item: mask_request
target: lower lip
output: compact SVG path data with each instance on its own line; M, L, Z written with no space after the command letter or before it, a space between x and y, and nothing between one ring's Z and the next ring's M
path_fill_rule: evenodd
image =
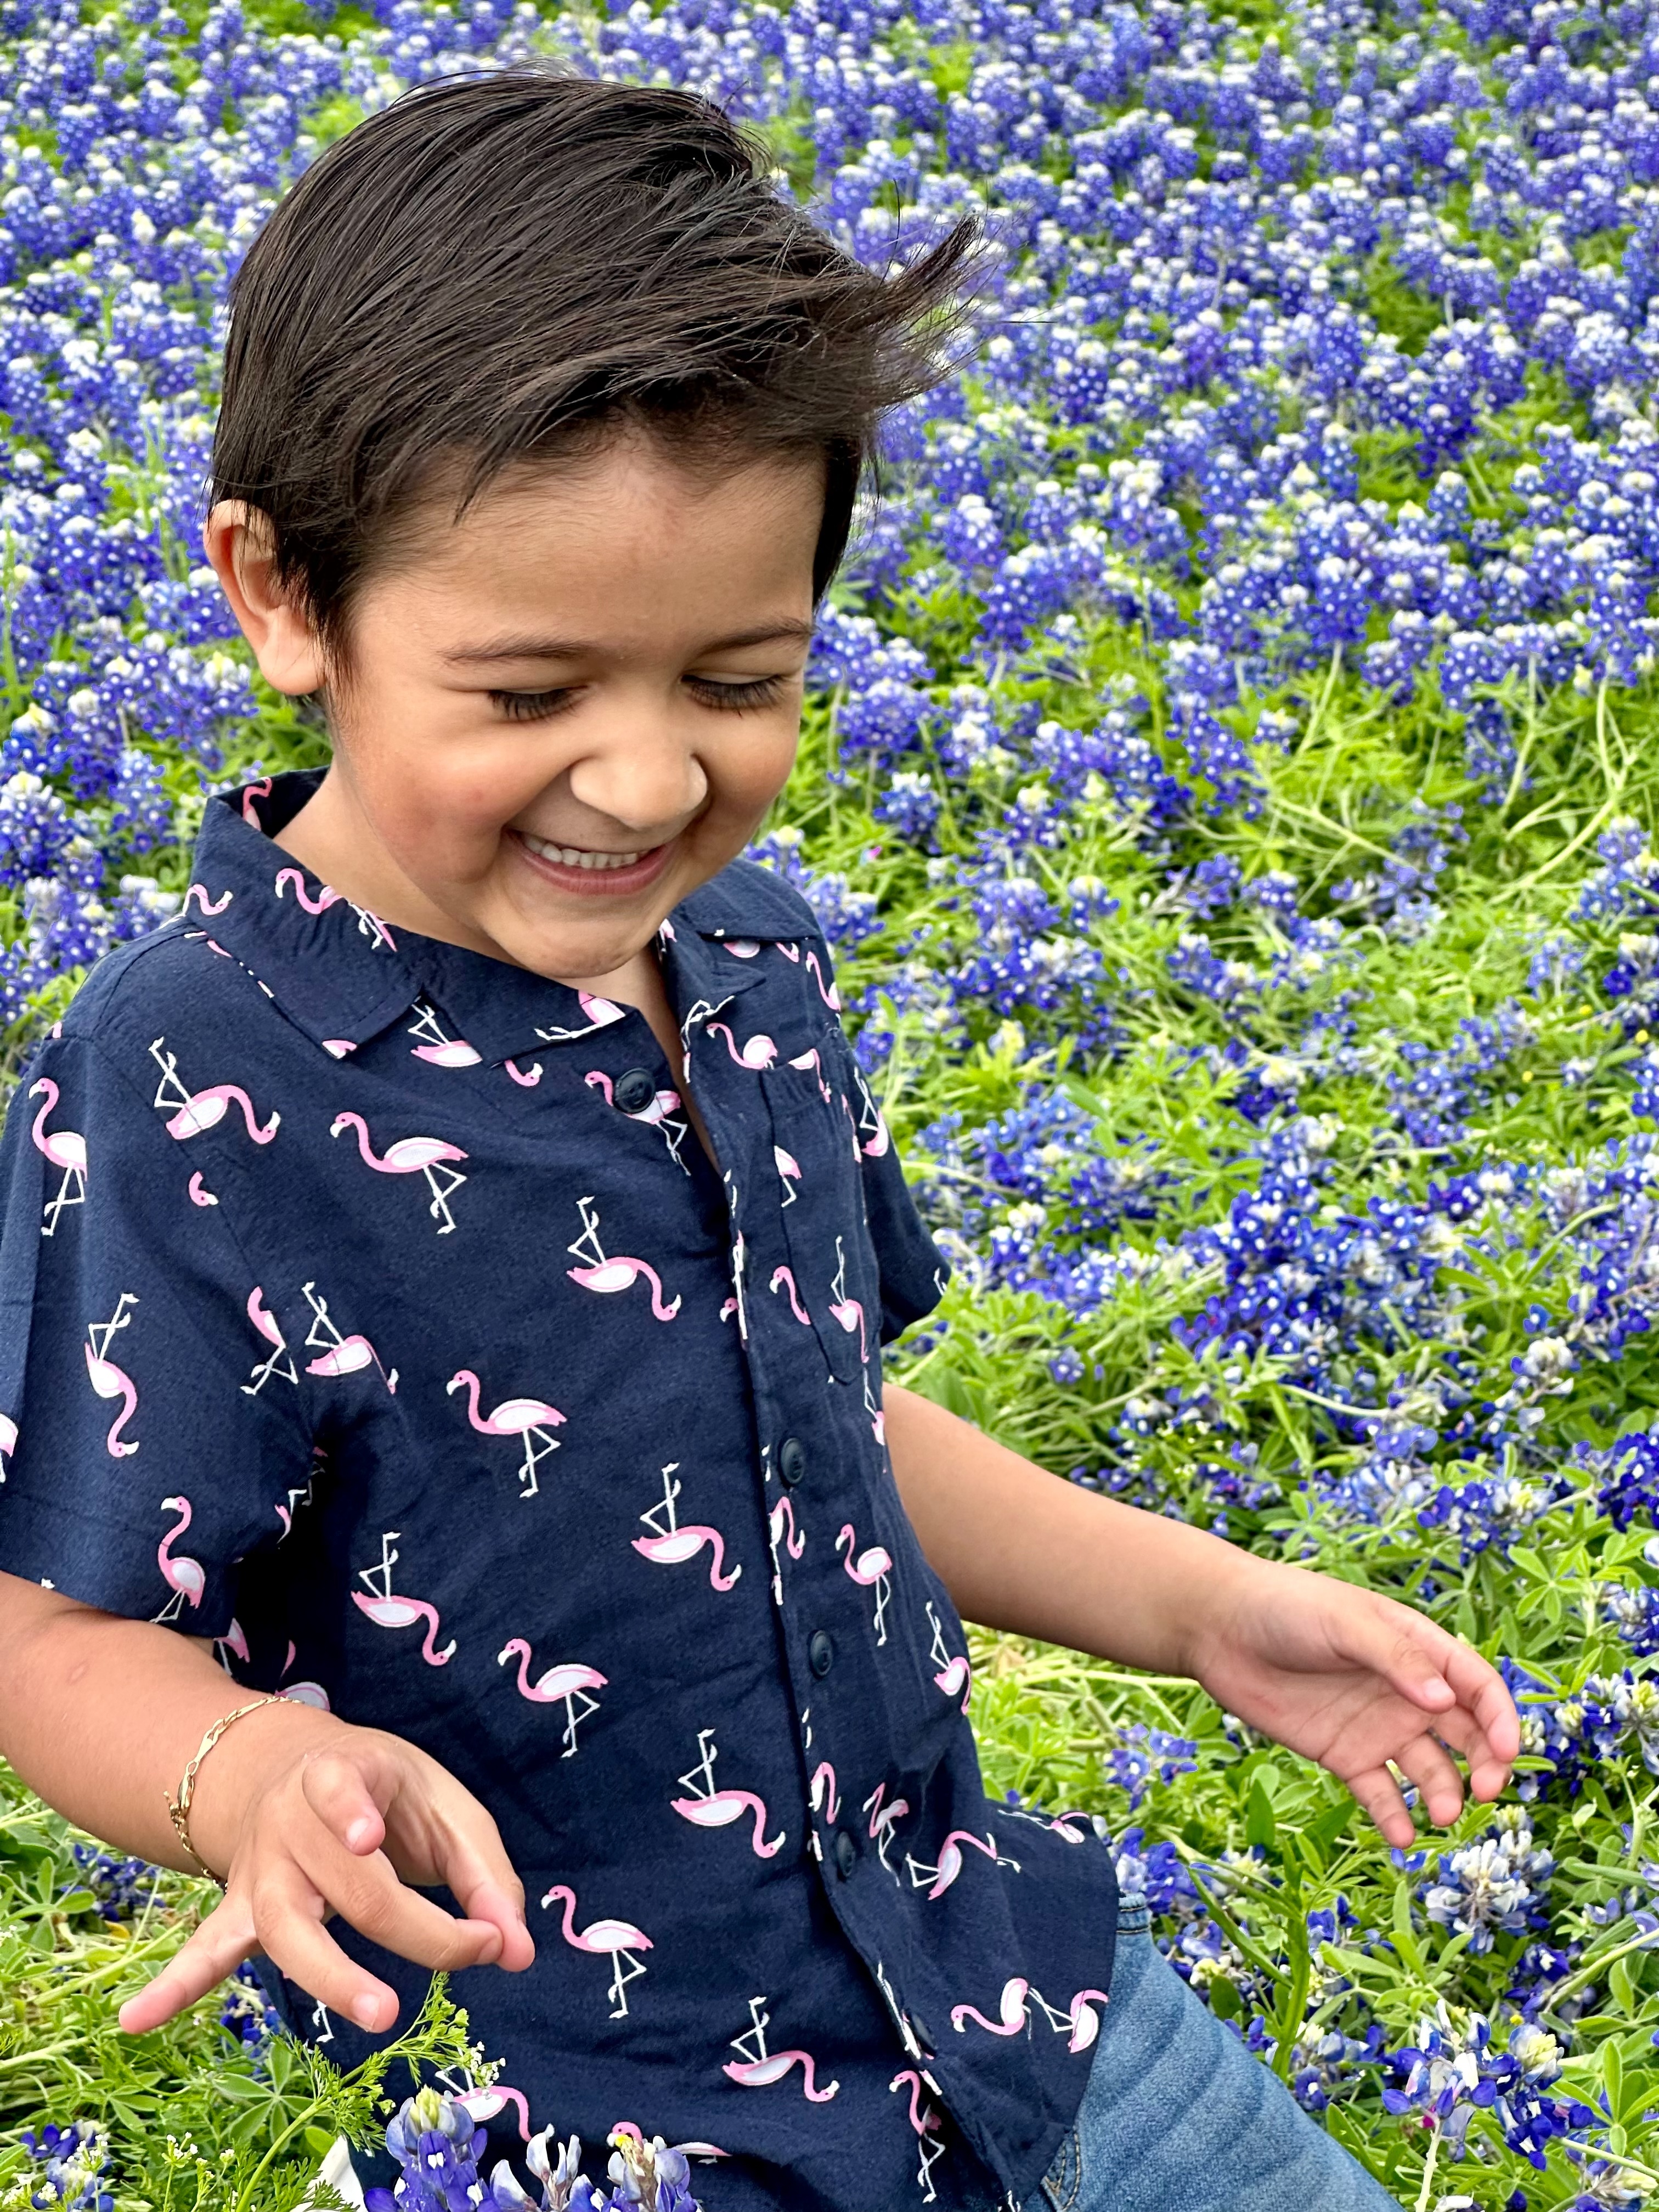
M676 841L672 840L650 850L626 866L586 869L553 860L535 851L516 831L514 838L528 865L545 881L567 892L585 897L624 897L648 888L665 871Z

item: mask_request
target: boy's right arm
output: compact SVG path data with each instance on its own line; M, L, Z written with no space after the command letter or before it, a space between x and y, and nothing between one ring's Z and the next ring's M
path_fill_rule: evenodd
M489 1814L445 1768L405 1740L286 1699L250 1714L226 1733L202 1763L188 1824L199 1856L228 1881L226 1895L155 1979L121 2008L120 2026L135 2034L154 2027L198 2000L257 1948L322 2002L376 2033L396 2024L396 1993L346 1956L323 1926L335 1911L382 1947L433 1969L493 1963L521 1972L535 1956L523 1914L524 1893ZM81 1828L149 1862L192 1872L165 1808L206 1729L247 1698L211 1656L211 1642L110 1613L0 1571L0 1752L36 1794ZM459 1920L408 1887L447 1886L468 1917Z

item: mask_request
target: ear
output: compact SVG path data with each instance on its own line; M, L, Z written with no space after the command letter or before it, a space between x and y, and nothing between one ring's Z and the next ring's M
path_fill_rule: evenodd
M302 611L276 582L272 528L264 512L237 500L216 502L204 525L204 549L268 683L284 694L302 695L319 690L326 680L321 652Z

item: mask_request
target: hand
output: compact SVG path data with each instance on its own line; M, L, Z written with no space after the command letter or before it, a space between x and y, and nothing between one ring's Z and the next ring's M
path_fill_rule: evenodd
M1415 1784L1431 1820L1449 1826L1462 1811L1464 1789L1448 1748L1468 1762L1470 1793L1478 1802L1494 1800L1506 1785L1520 1741L1516 1709L1498 1672L1480 1656L1410 1607L1323 1575L1240 1554L1231 1594L1197 1632L1190 1670L1223 1709L1324 1766L1344 1781L1391 1844L1406 1849L1414 1841L1414 1825L1388 1761Z
M119 2008L118 2023L126 2033L144 2033L195 2002L258 1949L313 1996L374 2033L396 2025L397 1993L349 1959L323 1927L334 1911L386 1948L434 1970L494 1963L519 1972L532 1963L535 1948L524 1918L525 1895L490 1814L443 1765L392 1734L333 1723L320 1741L266 1744L257 1780L239 1807L218 1803L214 1823L195 1832L209 1864L216 1864L209 1833L232 1835L225 1895L159 1974ZM459 1920L405 1885L447 1886L467 1917ZM237 1772L230 1763L214 1778L210 1760L203 1765L204 1786Z

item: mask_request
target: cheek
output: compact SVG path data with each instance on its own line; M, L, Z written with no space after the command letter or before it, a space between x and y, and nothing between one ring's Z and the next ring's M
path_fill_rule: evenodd
M547 765L520 740L487 751L476 746L438 745L428 752L417 745L378 748L371 762L357 761L359 781L372 787L374 811L387 837L405 855L447 856L460 866L475 869L493 856L501 827L533 799L549 781Z
M793 766L799 743L799 713L798 709L786 726L744 730L703 756L717 807L733 815L763 813L784 787Z

